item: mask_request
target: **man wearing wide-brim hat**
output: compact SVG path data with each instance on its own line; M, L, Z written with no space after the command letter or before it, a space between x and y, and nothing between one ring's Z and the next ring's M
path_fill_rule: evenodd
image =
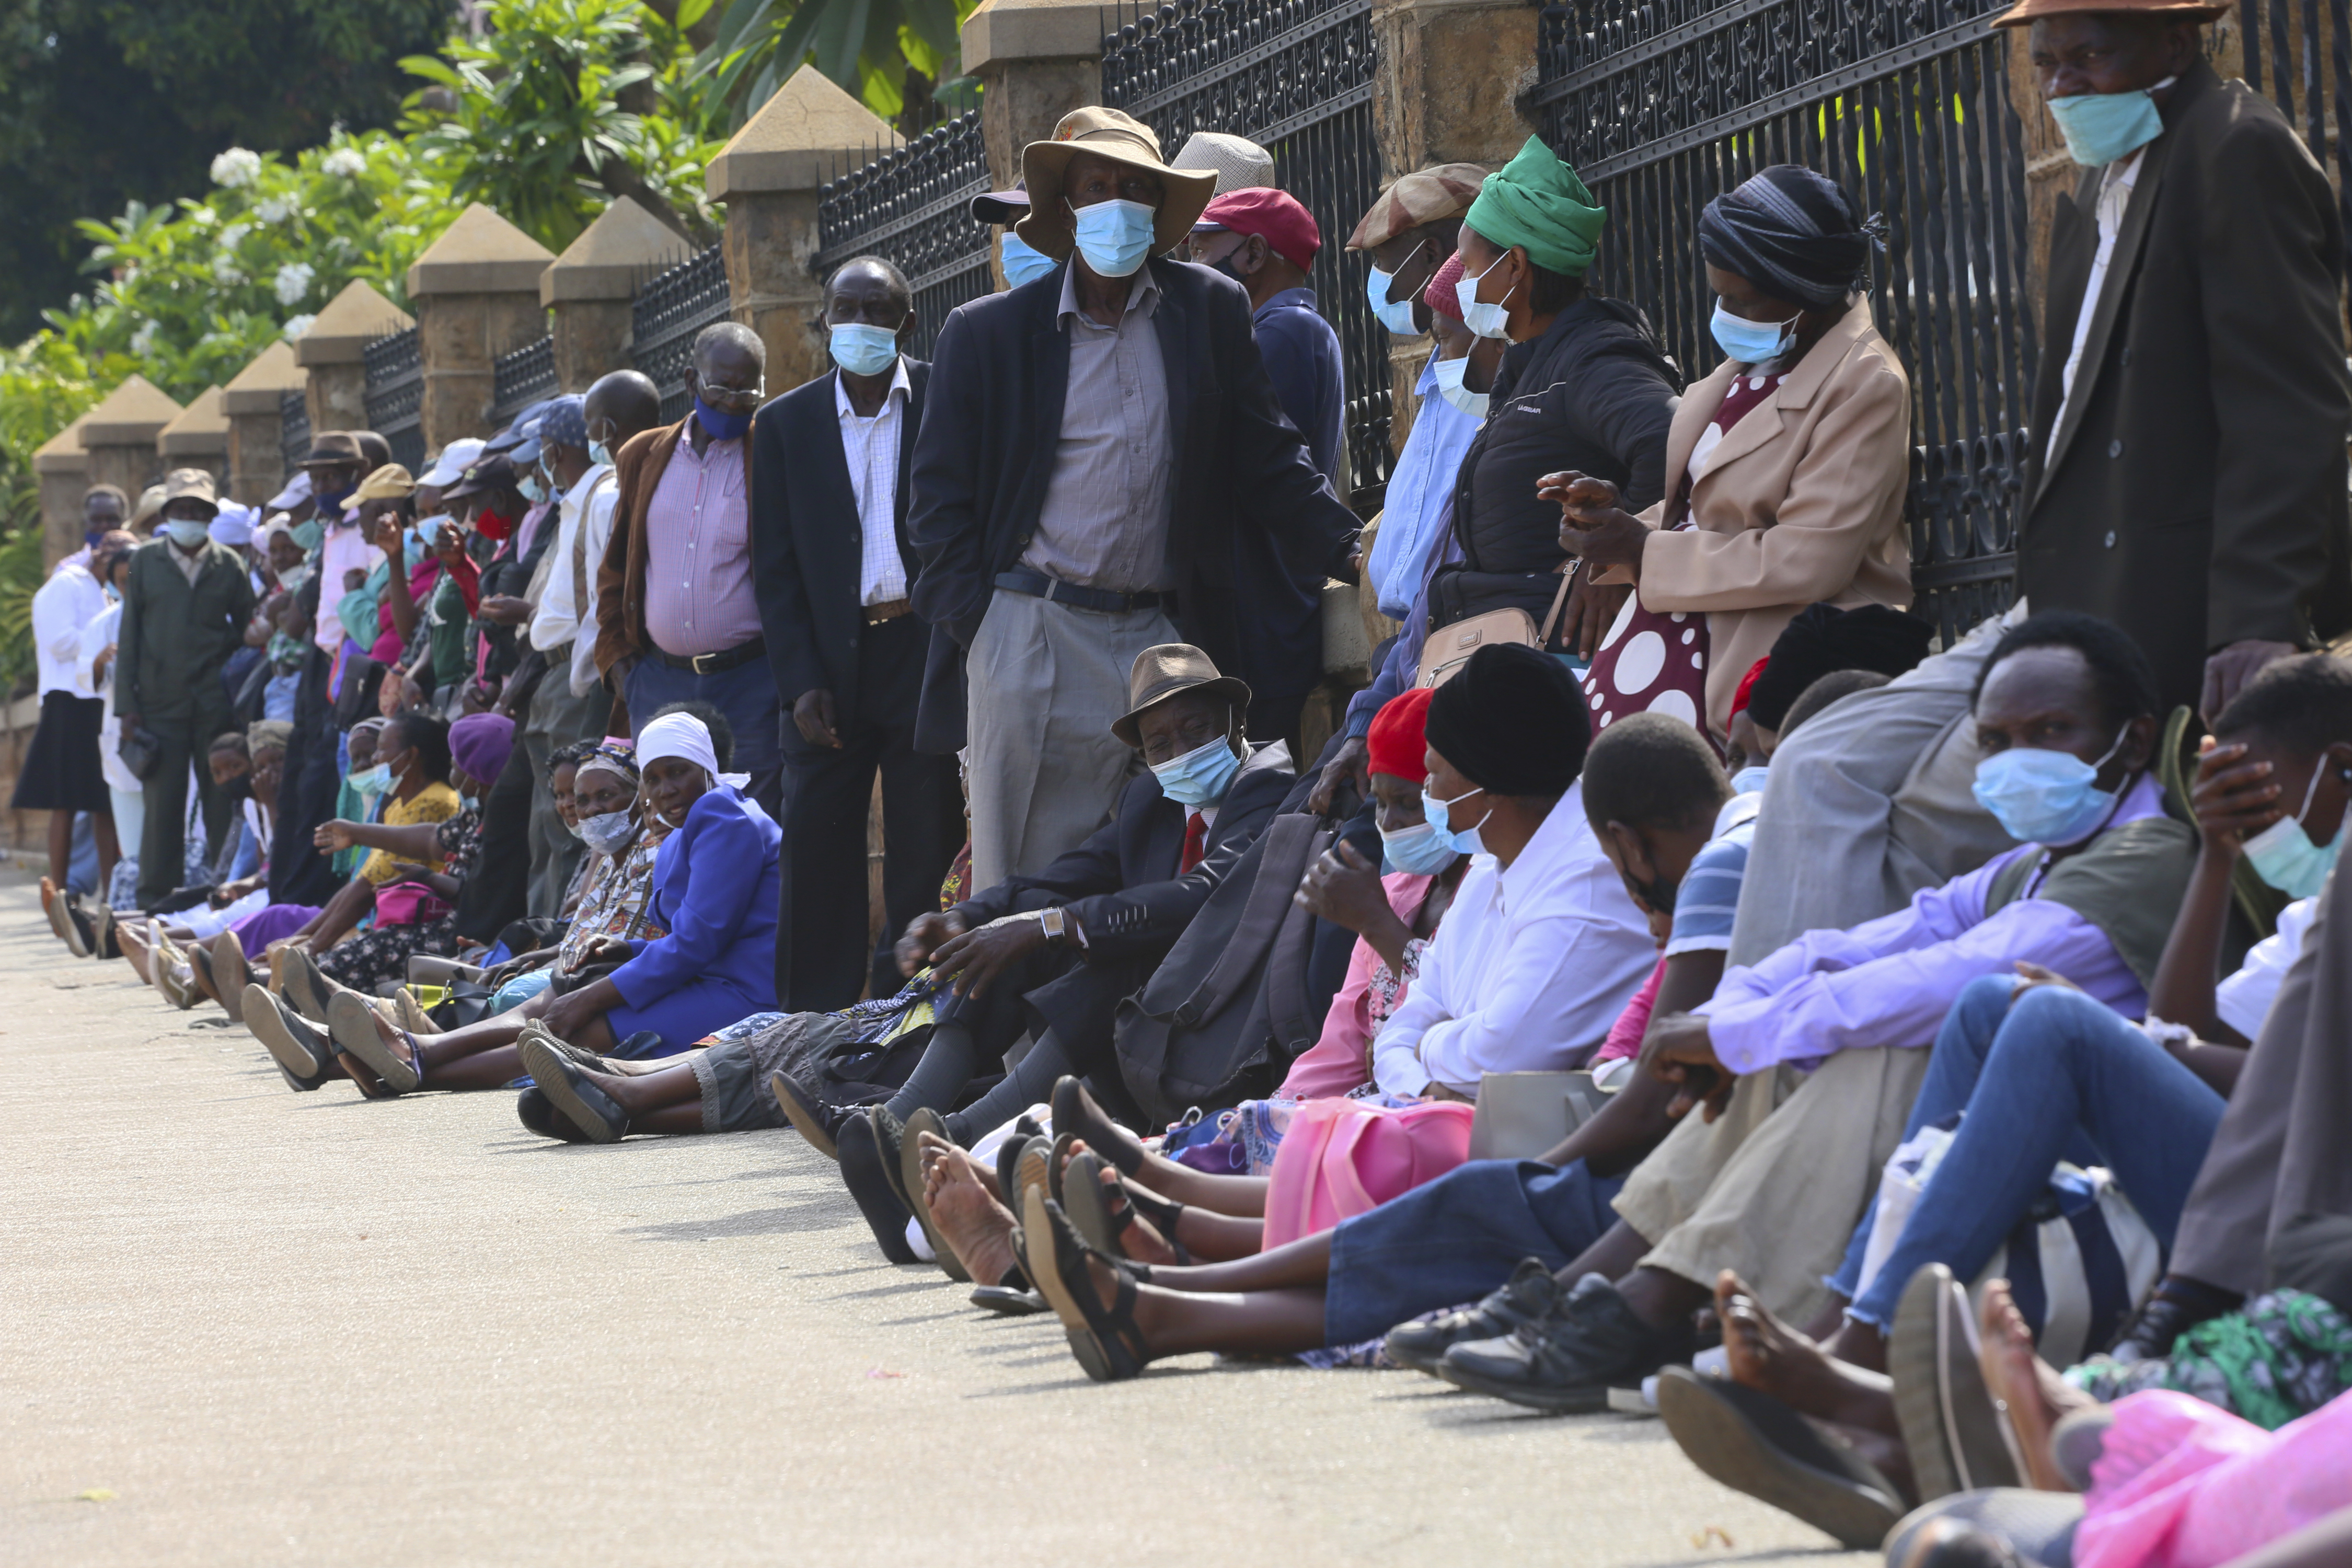
M2352 628L2352 578L2347 578L2347 432L2352 413L2337 295L2345 251L2337 206L2326 177L2280 111L2240 80L2221 80L2205 58L2199 29L2225 5L2109 0L2023 0L1997 25L2028 27L2036 80L2081 174L2053 221L2039 371L2029 426L2032 459L2019 545L2018 585L2035 610L2080 609L2122 625L2152 660L2167 704L2195 704L2209 721L2268 661Z
M117 658L117 709L124 735L145 731L157 742L158 766L144 781L145 805L138 894L141 908L152 909L183 882L186 797L192 758L202 755L213 738L233 725L230 700L221 679L222 668L241 644L256 602L243 558L207 537L218 506L211 476L199 468L168 473L158 535L135 552L123 587ZM197 784L208 843L220 844L234 805L205 769L196 769Z
M1330 491L1276 402L1252 335L1248 298L1240 286L1208 269L1167 258L1207 205L1215 176L1169 167L1151 130L1117 110L1087 107L1064 117L1053 139L1026 147L1022 166L1031 206L1014 232L1057 266L1025 285L960 307L939 333L928 406L914 453L908 533L922 564L912 592L915 610L936 629L917 742L941 752L967 746L974 885L1040 870L1104 821L1136 759L1108 728L1126 709L1125 674L1144 647L1188 639L1246 680L1234 597L1234 560L1243 532L1270 535L1300 571L1348 577L1357 521Z

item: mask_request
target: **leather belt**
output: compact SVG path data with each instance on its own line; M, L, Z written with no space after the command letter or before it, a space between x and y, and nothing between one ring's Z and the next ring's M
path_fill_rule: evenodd
M688 657L676 656L656 646L648 645L648 651L653 658L670 668L688 670L698 675L713 674L735 668L762 656L764 651L764 637L755 637L734 647L717 652Z
M863 606L864 624L868 626L877 626L910 614L910 600L903 597L897 599Z
M1064 583L1045 574L1021 568L1000 573L993 580L996 587L1098 612L1116 613L1154 608L1173 604L1174 595L1152 591L1129 594L1085 587Z

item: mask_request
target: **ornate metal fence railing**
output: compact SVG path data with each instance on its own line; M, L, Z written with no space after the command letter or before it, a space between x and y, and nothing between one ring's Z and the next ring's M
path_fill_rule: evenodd
M1318 309L1339 333L1342 352L1348 484L1358 511L1376 510L1389 473L1391 401L1388 333L1371 315L1365 293L1367 262L1342 250L1347 237L1380 193L1381 168L1370 102L1378 59L1370 0L1181 0L1151 10L1108 12L1102 73L1103 100L1149 123L1171 158L1196 129L1242 135L1266 146L1275 157L1276 183L1308 207L1324 240L1310 274Z
M819 200L819 249L811 260L811 272L821 281L844 261L861 255L881 255L905 272L913 291L918 325L908 353L928 360L939 329L954 307L992 292L991 230L970 216L970 198L991 187L979 111L974 109L824 186Z
M560 389L553 357L553 341L551 334L499 356L493 363L494 386L490 422L496 428L509 425L520 411L531 404L556 395Z
M392 450L392 459L415 473L421 471L425 452L421 420L423 374L419 330L413 327L372 342L364 348L364 405L369 428L385 439Z
M2010 602L2036 347L2030 300L2026 173L2021 127L2008 97L2005 37L1990 29L2000 0L1570 0L1542 10L1535 102L1548 143L1576 166L1611 214L1594 275L1598 287L1643 307L1687 373L1696 376L1721 361L1706 326L1713 304L1695 237L1704 204L1770 163L1801 163L1843 182L1864 210L1885 215L1887 248L1871 263L1871 302L1880 330L1899 351L1912 379L1913 461L1906 505L1918 608L1948 638Z
M667 422L683 419L691 403L683 380L691 362L693 339L707 326L729 318L730 295L720 247L715 245L646 280L633 298L632 358L635 368L650 377L662 395L662 416Z
M281 447L285 466L289 478L299 471L299 467L311 448L311 431L305 392L298 387L282 392L279 402Z
M2339 130L2352 115L2352 4L2346 0L2242 0L2231 19L2208 30L2209 40L2221 44L2225 27L2237 28L2243 79L2275 104L2303 137L2315 159L2330 173L2347 226L2352 225L2352 147L2347 146Z

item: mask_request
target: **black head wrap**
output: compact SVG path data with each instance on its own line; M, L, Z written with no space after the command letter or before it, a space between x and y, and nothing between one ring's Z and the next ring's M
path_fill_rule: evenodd
M1877 241L1875 220L1864 224L1844 189L1825 176L1797 164L1769 166L1730 192L1715 199L1703 210L1698 227L1699 246L1706 262L1738 274L1769 294L1820 310L1837 306L1860 284L1871 248Z
M1836 670L1862 668L1894 677L1910 670L1925 658L1934 631L1928 621L1880 605L1866 605L1844 611L1826 604L1814 604L1797 614L1775 642L1765 668L1750 689L1748 711L1757 726L1778 731L1791 704L1819 678Z
M1557 658L1524 646L1504 644L1483 647L1433 695L1427 710L1426 743L1474 784L1500 795L1549 796L1564 793L1578 778L1590 740L1589 710L1573 678Z

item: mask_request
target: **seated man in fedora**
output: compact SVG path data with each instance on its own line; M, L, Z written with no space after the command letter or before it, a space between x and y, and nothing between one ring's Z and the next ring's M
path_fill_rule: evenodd
M1285 744L1251 745L1244 737L1251 689L1192 646L1173 643L1144 649L1132 663L1125 711L1108 725L1114 738L1149 768L1128 782L1108 823L1035 875L1008 877L945 910L912 921L897 945L901 968L910 975L927 966L944 984L936 1000L938 1022L923 1058L887 1108L886 1126L923 1108L950 1113L972 1079L992 1070L1025 1029L1036 1042L1011 1074L972 1105L945 1117L947 1133L965 1144L1048 1097L1058 1077L1108 1068L1117 1005L1139 988L1211 893L1270 822L1296 781ZM880 1172L884 1151L866 1113L824 1107L780 1074L775 1082L788 1117L816 1145L835 1149L846 1180L886 1249L900 1261L907 1215ZM1114 1104L1125 1103L1115 1069L1095 1079Z

